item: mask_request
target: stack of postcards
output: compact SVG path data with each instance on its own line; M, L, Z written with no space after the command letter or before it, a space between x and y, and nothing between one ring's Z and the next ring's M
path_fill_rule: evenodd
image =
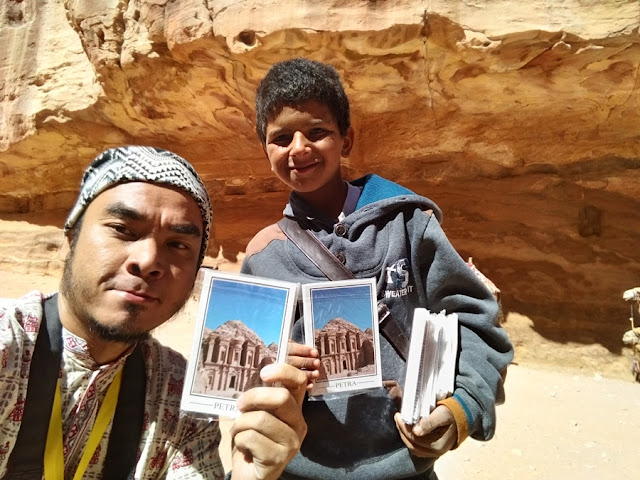
M427 417L435 407L436 402L452 395L454 387L458 341L458 318L456 314L447 314L443 311L435 314L424 308L415 308L411 337L401 411L401 417L406 424L414 424L422 417Z

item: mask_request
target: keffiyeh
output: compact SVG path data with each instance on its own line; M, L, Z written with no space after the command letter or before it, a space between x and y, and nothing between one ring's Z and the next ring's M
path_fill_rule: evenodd
M68 217L64 227L65 232L72 229L87 207L100 193L118 184L137 181L171 185L184 191L192 197L198 205L202 215L203 225L203 240L199 260L199 266L204 258L209 238L212 218L212 210L209 195L202 181L191 164L183 158L172 152L158 148L141 146L124 146L106 150L96 157L86 170L82 179L78 198Z

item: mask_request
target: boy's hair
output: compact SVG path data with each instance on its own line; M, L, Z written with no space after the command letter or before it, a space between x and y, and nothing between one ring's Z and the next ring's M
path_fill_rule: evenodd
M273 65L258 86L256 94L256 131L261 142L266 145L266 132L268 121L276 116L285 106L296 107L306 102L314 100L324 104L329 108L337 123L341 135L345 137L350 126L350 113L349 102L336 69L330 65L302 58L297 58L280 62Z

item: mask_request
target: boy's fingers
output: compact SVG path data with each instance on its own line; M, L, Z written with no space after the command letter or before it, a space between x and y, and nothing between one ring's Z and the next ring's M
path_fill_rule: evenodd
M398 412L394 417L401 439L408 449L410 453L418 457L427 458L434 458L440 456L452 448L457 438L457 430L454 423L448 427L440 427L425 436L418 436L414 434L415 427L407 425L402 420Z
M428 449L418 444L411 430L411 426L406 425L401 418L399 413L396 413L394 417L401 439L411 454L422 458L431 457L435 457L437 456Z
M412 426L406 425L402 420L398 412L394 417L395 421L403 441L412 454L421 457L436 457L441 455L452 448L457 438L457 429L452 412L445 406L442 405L437 407L428 417L419 419L419 422Z
M439 437L441 434L440 430L444 431L450 425L455 422L453 415L449 408L443 405L438 405L431 413L428 417L420 418L419 422L413 427L413 433L417 436L425 436L430 434L434 434Z

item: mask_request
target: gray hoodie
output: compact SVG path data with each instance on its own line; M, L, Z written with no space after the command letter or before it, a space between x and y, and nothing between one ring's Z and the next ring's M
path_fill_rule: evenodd
M440 226L441 212L435 203L379 176L368 175L350 183L363 189L355 211L340 221L320 217L293 191L284 212L309 230L359 278L376 277L378 298L384 300L406 335L410 337L413 309L423 307L435 312L457 313L460 327L459 353L454 395L442 402L453 411L458 429L458 446L467 436L486 441L493 436L496 422L495 405L504 399L502 374L513 357L513 348L504 330L497 322L498 305L490 291L478 278L449 242ZM400 405L389 388L379 388L319 401L306 401L302 409L308 425L308 433L300 452L290 463L282 477L286 479L432 479L434 459L412 457L402 442L393 418ZM292 242L288 241L276 224L260 231L249 244L242 268L243 273L264 277L303 283L328 280L323 274ZM380 341L383 380L403 386L406 364L382 335ZM294 337L301 338L301 322L296 322Z

